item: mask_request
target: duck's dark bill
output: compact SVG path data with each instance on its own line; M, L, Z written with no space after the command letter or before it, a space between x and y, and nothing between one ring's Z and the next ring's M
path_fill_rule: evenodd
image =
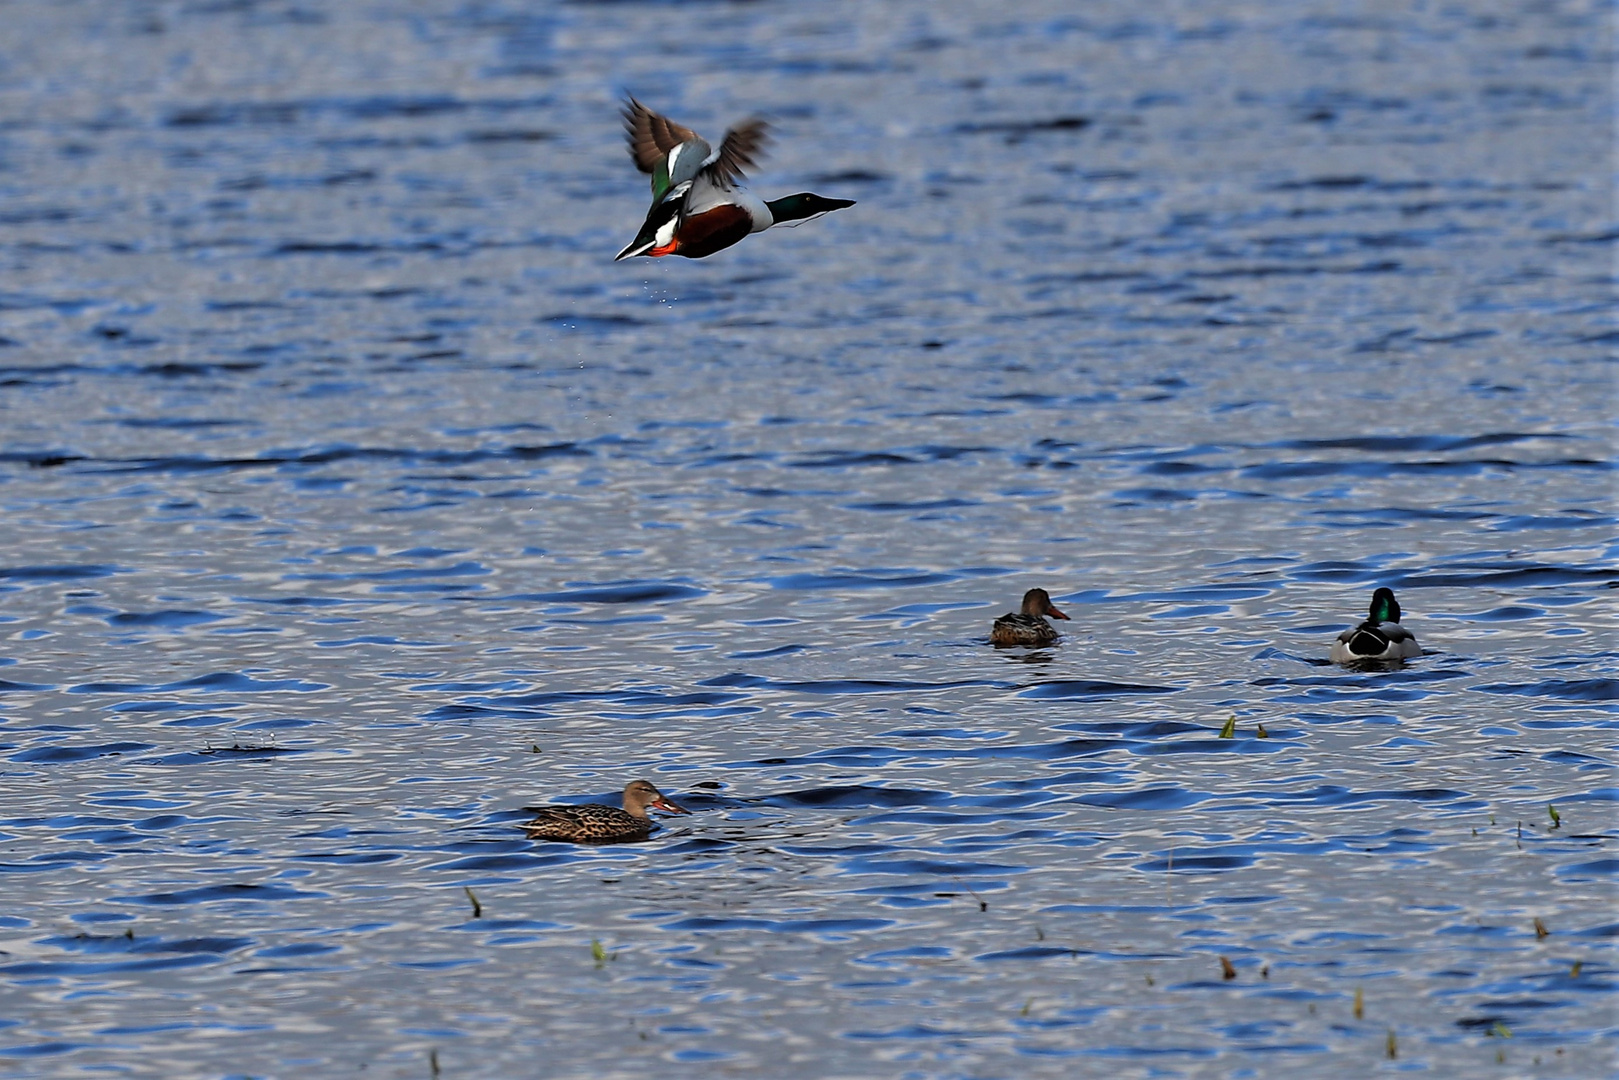
M659 809L672 814L688 814L691 812L663 798L654 801L651 805Z

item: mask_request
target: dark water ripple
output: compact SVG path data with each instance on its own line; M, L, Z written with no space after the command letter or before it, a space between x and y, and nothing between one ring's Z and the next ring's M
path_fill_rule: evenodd
M0 52L0 536L0 872L16 885L0 915L0 1077L163 1069L163 1075L531 1075L623 1077L698 1070L788 1077L1069 1075L1095 1065L1140 1075L1322 1075L1410 1067L1452 1075L1596 1076L1611 1071L1615 872L1612 358L1609 57L1597 8L1157 10L1135 6L504 4L365 7L314 3L14 8ZM860 205L704 260L611 263L646 194L618 143L617 87L712 135L752 111L778 126L761 191L819 190ZM690 810L645 843L595 848L527 841L523 806L612 800L631 776L649 776ZM1325 654L1380 584L1396 588L1425 654L1395 669L1333 669ZM1073 616L1054 649L993 651L988 622L1040 584Z

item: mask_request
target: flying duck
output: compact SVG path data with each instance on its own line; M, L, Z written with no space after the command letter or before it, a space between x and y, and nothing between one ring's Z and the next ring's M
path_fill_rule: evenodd
M780 225L794 226L829 212L854 205L852 200L833 199L806 192L766 202L740 186L747 169L754 167L769 137L766 121L755 118L727 131L718 151L693 131L653 112L632 97L624 104L623 113L631 157L640 171L650 174L653 203L637 237L615 257L615 261L635 256L702 258L735 244L747 236Z

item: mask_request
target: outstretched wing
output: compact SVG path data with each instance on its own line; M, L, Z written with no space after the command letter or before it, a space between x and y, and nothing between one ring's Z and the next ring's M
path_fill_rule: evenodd
M713 161L705 165L704 170L718 187L728 189L744 178L746 171L755 166L769 140L769 125L763 120L754 117L736 128L728 130L721 146Z
M623 111L626 134L631 155L638 169L645 173L652 173L660 160L673 148L685 142L699 138L695 132L652 111L632 97L624 104Z

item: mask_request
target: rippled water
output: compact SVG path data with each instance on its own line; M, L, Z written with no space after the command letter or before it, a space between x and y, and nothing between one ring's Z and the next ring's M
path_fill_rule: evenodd
M1612 380L1611 33L1601 5L534 4L8 4L0 44L0 881L0 1076L507 1077L1343 1076L1406 1068L1451 1076L1601 1076L1616 1067ZM758 189L858 199L857 207L698 261L611 262L646 208L614 115L624 89L709 134L758 109L781 135ZM643 775L694 810L643 845L580 849L524 839L525 804L605 799ZM1394 587L1427 654L1394 672L1327 667L1328 646L1382 583ZM1031 654L987 647L988 622L1038 584L1074 616L1060 647Z

